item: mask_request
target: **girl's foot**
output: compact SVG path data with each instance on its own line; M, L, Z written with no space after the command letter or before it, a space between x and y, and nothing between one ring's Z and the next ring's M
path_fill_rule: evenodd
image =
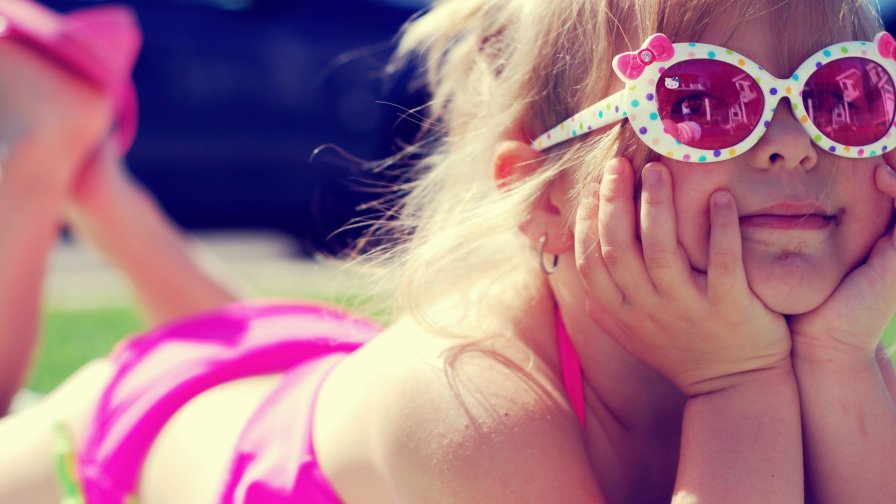
M2 175L2 183L25 183L58 193L68 192L77 172L85 163L108 133L112 124L112 100L98 88L16 41L0 39L0 83L0 157L0 165L5 171ZM10 162L11 155L24 162Z

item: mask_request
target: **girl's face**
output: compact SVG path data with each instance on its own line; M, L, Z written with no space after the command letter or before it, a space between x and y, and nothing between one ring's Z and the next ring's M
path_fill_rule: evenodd
M709 234L708 204L711 193L724 188L733 195L740 215L744 263L750 287L769 308L784 314L804 313L820 305L834 290L847 273L862 262L878 238L886 232L894 204L875 188L874 167L886 163L882 158L846 159L818 150L791 112L787 103L782 102L762 139L748 152L731 160L703 165L662 158L672 175L680 241L696 269L706 271ZM742 24L731 36L730 24L716 23L700 41L724 46L746 55L779 77L788 75L800 62L778 57L780 40L763 15Z

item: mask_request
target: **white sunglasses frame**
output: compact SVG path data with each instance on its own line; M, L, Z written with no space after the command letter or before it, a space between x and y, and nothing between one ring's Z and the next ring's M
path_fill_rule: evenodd
M819 68L825 64L840 59L854 57L864 58L875 62L887 71L892 82L896 87L896 59L880 55L879 44L882 37L892 37L886 32L877 33L872 42L856 41L833 44L818 51L804 61L789 78L781 79L776 77L748 58L724 47L700 43L675 43L673 56L665 61L651 60L636 79L627 79L617 64L622 55L615 56L612 68L625 84L624 89L598 102L564 121L531 142L531 146L540 151L627 118L639 138L653 150L667 158L688 162L709 163L730 159L745 152L755 145L764 134L781 99L789 97L794 115L816 145L824 151L847 158L876 157L896 147L896 125L892 125L883 138L871 144L859 146L848 146L829 139L809 119L804 110L800 97L806 81ZM656 103L656 85L666 68L678 62L696 59L713 59L736 66L752 77L763 92L764 102L763 114L751 133L739 143L723 149L709 150L687 146L663 130Z

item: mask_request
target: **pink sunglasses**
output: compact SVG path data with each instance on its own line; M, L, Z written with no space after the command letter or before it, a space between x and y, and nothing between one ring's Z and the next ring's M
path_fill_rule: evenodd
M781 98L789 98L794 115L818 147L836 155L853 158L877 156L896 146L896 135L893 131L896 96L896 40L887 32L875 36L873 42L844 42L822 49L804 61L789 78L780 80L749 59L723 47L698 43L671 43L664 34L652 35L638 51L616 55L612 68L625 83L625 89L585 109L534 140L531 146L541 150L627 118L637 134L651 149L668 158L690 162L714 162L732 158L743 153L756 144L765 132Z

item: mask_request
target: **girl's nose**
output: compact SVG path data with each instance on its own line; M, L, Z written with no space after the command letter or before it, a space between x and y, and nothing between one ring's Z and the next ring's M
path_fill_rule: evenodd
M781 100L764 134L757 144L745 154L752 165L757 168L770 169L780 168L785 169L799 168L805 170L813 168L817 161L818 154L809 135L790 111L791 107L787 100Z

